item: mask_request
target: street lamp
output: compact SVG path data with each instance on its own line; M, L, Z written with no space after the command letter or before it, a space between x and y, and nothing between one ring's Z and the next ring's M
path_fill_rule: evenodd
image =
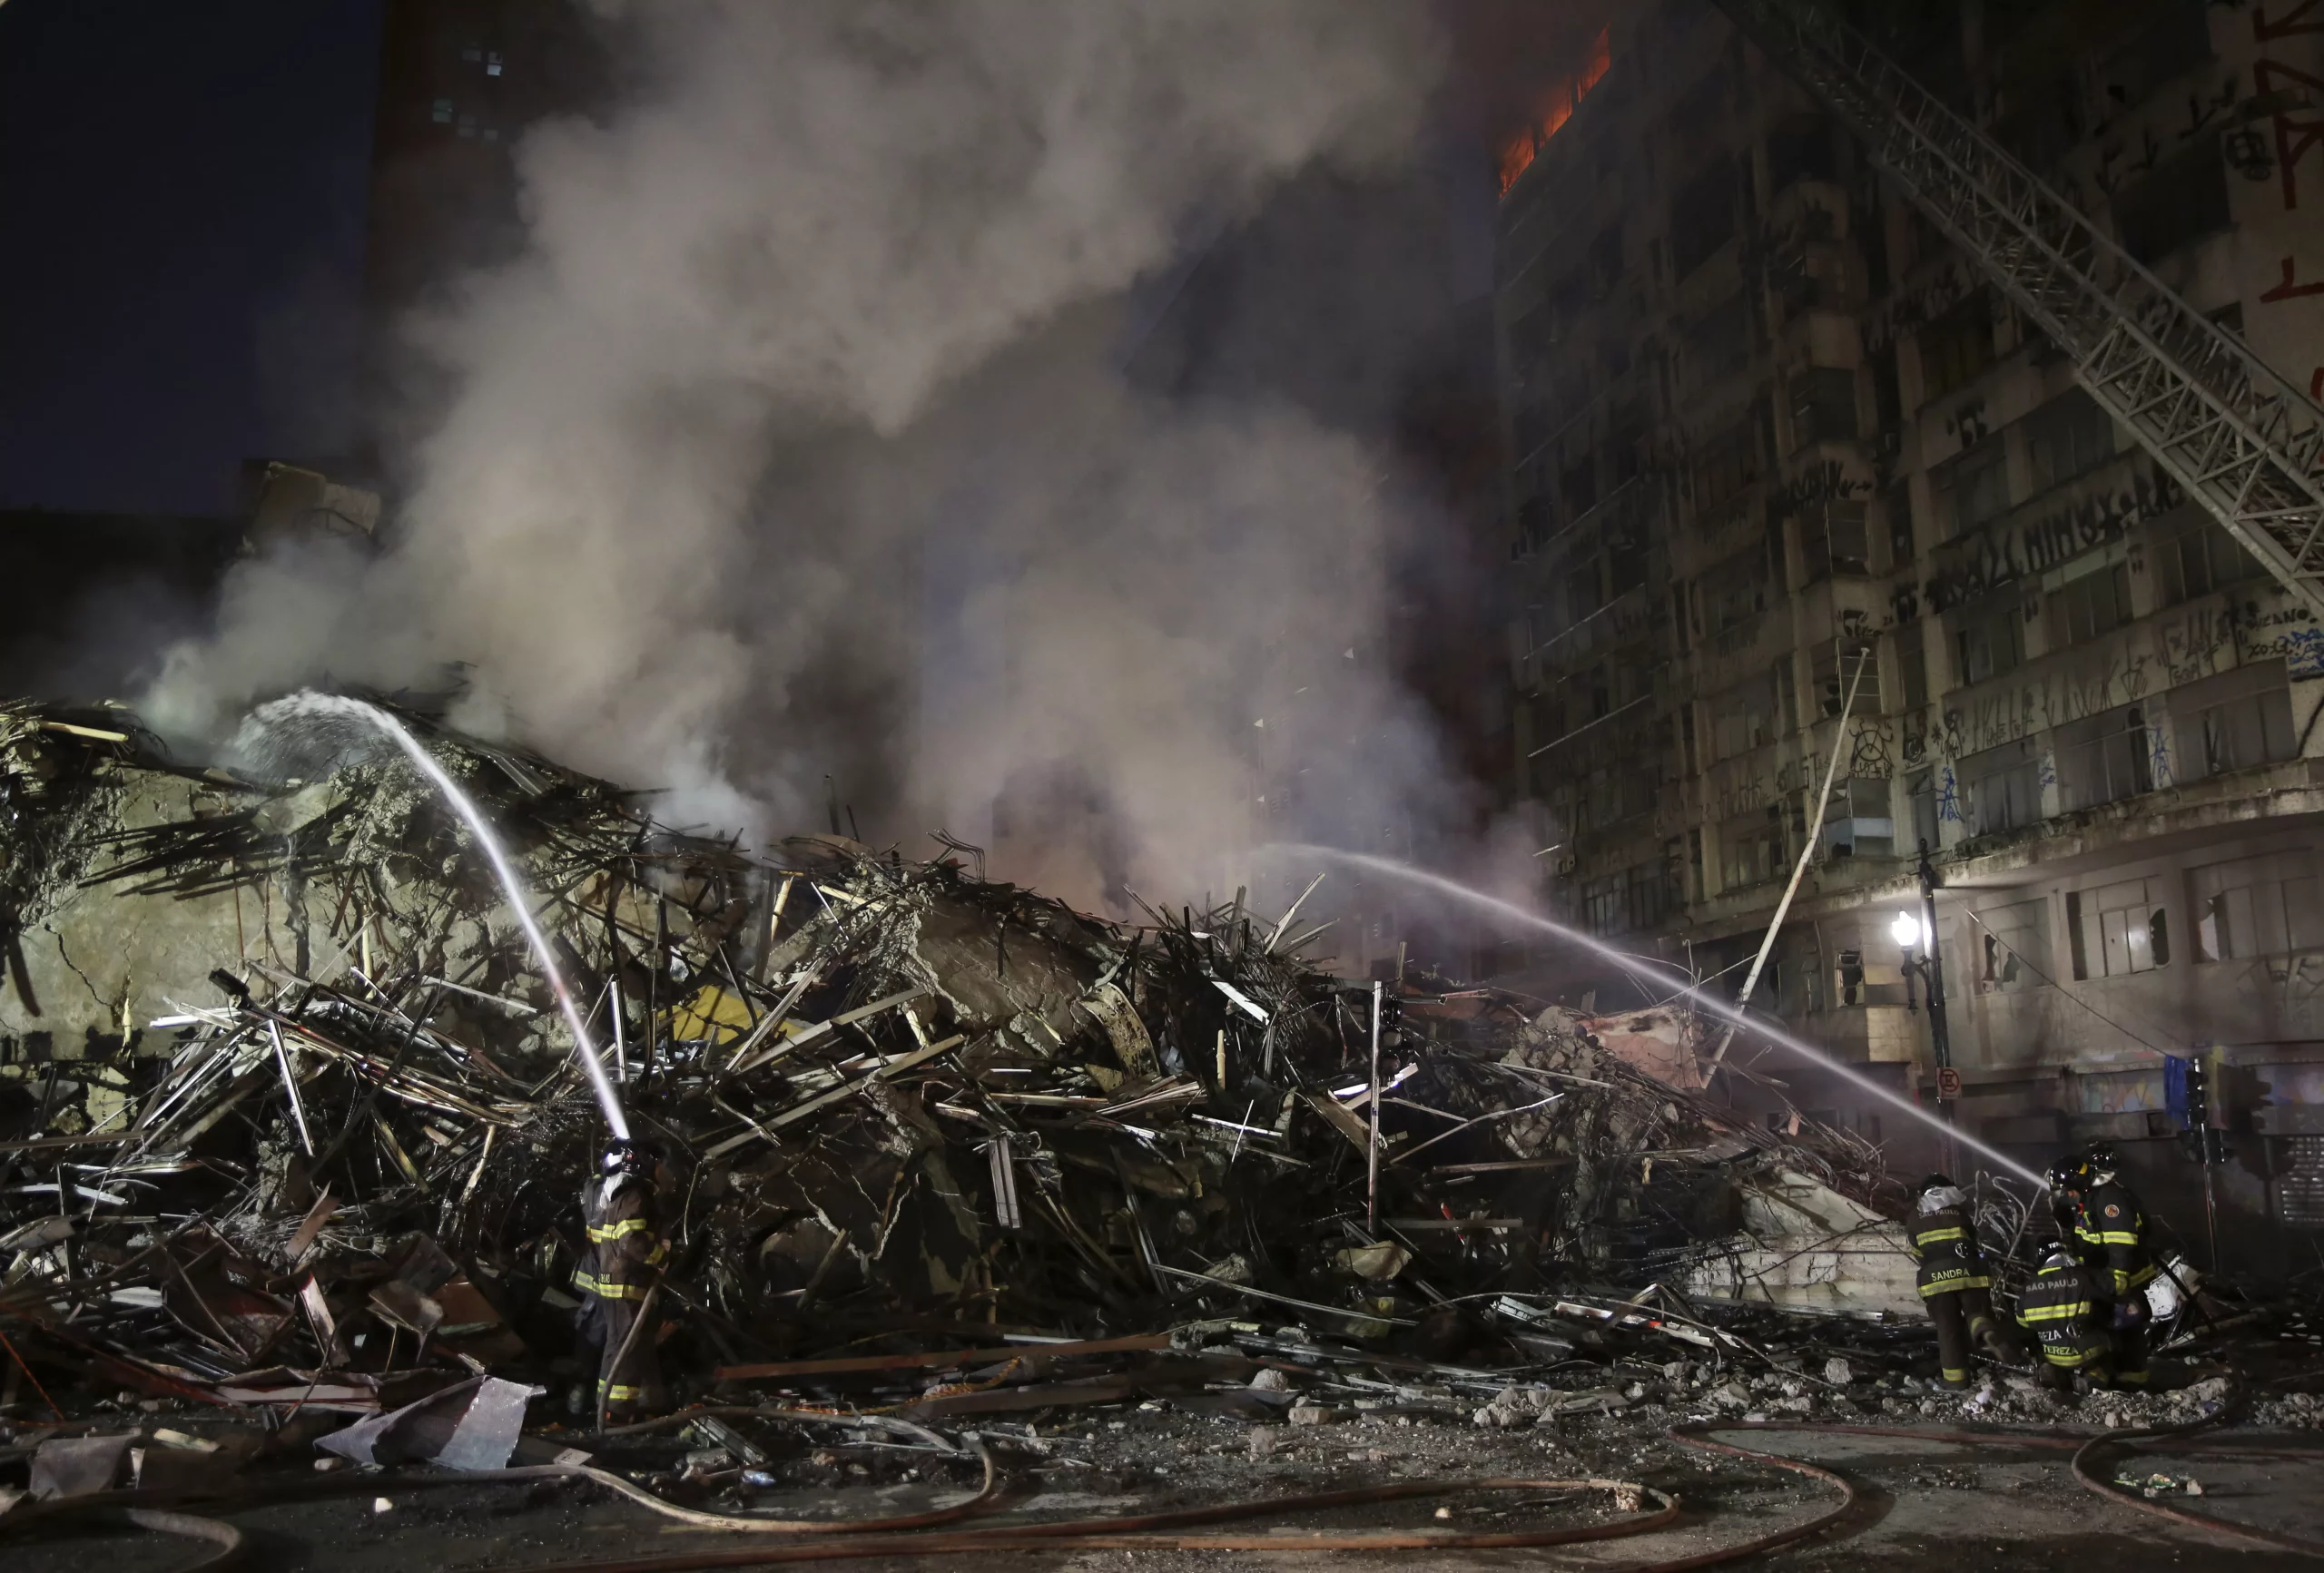
M1902 910L1896 914L1891 926L1891 933L1896 942L1905 954L1907 967L1911 966L1913 952L1927 945L1931 938L1925 919L1917 912Z

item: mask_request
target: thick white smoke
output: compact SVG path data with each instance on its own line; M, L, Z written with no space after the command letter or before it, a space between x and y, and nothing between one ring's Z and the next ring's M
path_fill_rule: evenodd
M528 247L410 329L451 395L410 456L410 485L390 549L372 561L298 547L238 569L215 638L175 651L147 709L168 730L217 732L253 699L316 678L399 686L459 660L474 669L467 724L503 729L583 768L677 791L673 816L774 833L818 826L827 772L901 836L941 823L999 836L1083 898L1122 880L1164 897L1216 883L1221 856L1281 831L1335 831L1315 816L1378 820L1431 782L1426 740L1375 660L1383 601L1381 461L1289 408L1167 407L1131 391L1117 370L1121 296L1310 164L1374 165L1408 147L1434 83L1439 50L1426 8L1398 0L655 0L606 9L628 84L604 119L540 125L518 150Z

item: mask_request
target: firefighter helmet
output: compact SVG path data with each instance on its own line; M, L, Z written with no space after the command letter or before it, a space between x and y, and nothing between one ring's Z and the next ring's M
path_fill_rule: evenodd
M620 1175L651 1176L655 1167L656 1156L652 1148L644 1143L626 1137L618 1137L608 1142L601 1156L600 1172L608 1179Z
M2049 1237L2037 1244L2034 1249L2035 1259L2039 1265L2045 1268L2056 1265L2074 1264L2077 1260L2071 1249L2062 1239Z

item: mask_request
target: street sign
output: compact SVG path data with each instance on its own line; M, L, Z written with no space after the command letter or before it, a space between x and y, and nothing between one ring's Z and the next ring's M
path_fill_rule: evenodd
M1947 1101L1956 1100L1961 1096L1962 1087L1961 1075L1956 1068L1946 1067L1937 1069L1936 1092L1938 1099Z

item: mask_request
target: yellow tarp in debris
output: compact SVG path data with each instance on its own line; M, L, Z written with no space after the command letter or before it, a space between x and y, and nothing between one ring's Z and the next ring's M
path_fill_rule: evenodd
M714 986L705 986L665 1016L669 1037L681 1041L704 1039L715 1042L737 1037L750 1029L753 1018L742 998Z

